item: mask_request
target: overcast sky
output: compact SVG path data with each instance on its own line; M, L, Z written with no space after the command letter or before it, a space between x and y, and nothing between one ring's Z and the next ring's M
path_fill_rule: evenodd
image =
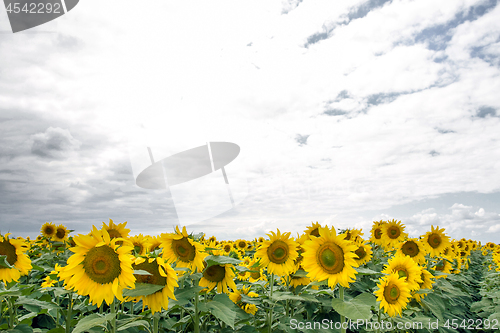
M411 236L419 236L434 226L444 227L450 237L499 242L500 233L500 6L494 0L448 0L246 1L140 2L86 0L62 17L36 28L12 34L4 7L0 8L0 233L36 236L44 222L63 224L79 233L88 233L93 223L98 226L112 218L116 223L127 222L132 234L171 232L174 224L188 225L188 230L227 239L252 239L272 230L302 232L313 220L340 228L363 228L367 238L373 221L392 219L402 220ZM227 165L227 178L237 204L231 209L211 205L211 197L228 195L221 170L208 175L220 179L217 189L199 191L195 181L165 190L149 190L136 186L136 176L150 163L147 146L156 161L182 151L216 141L233 142L241 148L238 157ZM181 208L209 219L187 221L177 215ZM190 198L182 202L175 196L181 191ZM141 160L134 152L146 154Z

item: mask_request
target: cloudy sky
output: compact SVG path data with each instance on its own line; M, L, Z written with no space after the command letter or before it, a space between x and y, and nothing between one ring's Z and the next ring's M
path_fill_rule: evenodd
M0 10L0 233L12 232L15 236L38 235L41 225L49 220L84 234L104 221L127 222L132 234L171 232L174 225L188 225L188 230L216 236L221 239L252 238L273 230L300 232L313 221L341 228L363 228L367 237L373 221L393 219L401 220L412 237L423 234L433 226L444 227L450 237L499 242L500 236L500 26L500 7L495 0L445 0L249 1L135 2L86 0L65 15L39 27L13 34L3 6ZM227 186L220 170L208 174L206 188L193 181L165 189L145 189L136 185L136 177L152 162L210 142L233 142L241 148L238 157L226 166ZM229 186L236 206L227 210Z

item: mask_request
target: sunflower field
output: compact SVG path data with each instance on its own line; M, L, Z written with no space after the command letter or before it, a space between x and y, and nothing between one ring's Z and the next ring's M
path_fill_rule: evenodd
M401 221L376 221L367 237L360 229L337 230L314 222L295 237L278 229L254 240L221 240L201 234L189 234L185 227L156 236L142 235L130 236L125 223L116 224L111 220L99 227L93 226L89 234L70 235L72 231L50 222L45 223L36 239L0 235L0 330L15 333L42 332L51 333L110 332L114 333L159 332L436 332L495 332L500 330L500 245L492 243L482 244L472 240L452 240L442 228L432 226L429 231L417 238L409 237Z

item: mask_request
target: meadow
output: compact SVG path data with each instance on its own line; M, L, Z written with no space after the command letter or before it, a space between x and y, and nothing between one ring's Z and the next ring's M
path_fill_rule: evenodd
M278 229L253 240L220 240L213 236L189 233L184 227L159 235L130 235L125 222L117 224L111 221L92 227L88 234L73 235L65 226L47 222L41 226L40 235L35 239L0 234L0 330L13 333L148 332L395 332L494 332L500 330L500 245L463 239L452 240L443 228L434 227L416 238L409 237L401 221L374 221L370 231L355 229L340 230L315 223L306 226L303 233L295 235Z

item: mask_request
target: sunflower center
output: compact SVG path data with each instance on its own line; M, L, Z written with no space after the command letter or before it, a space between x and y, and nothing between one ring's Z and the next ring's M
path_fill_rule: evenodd
M7 259L7 261L10 265L14 265L16 263L17 259L16 249L14 245L13 245L7 240L2 241L4 242L0 242L0 255L6 255Z
M376 228L378 229L375 229L374 234L375 238L377 239L381 239L382 233L382 232L380 228Z
M389 304L393 304L397 303L398 300L400 295L400 291L397 285L393 284L390 284L386 286L384 290L384 295L385 299Z
M250 275L252 278L256 280L260 278L261 276L260 272L251 272Z
M45 228L45 233L48 235L52 235L54 233L54 229L52 227L48 226Z
M283 263L288 259L289 255L289 249L288 244L280 240L276 240L268 247L267 252L270 261L277 264L281 264Z
M367 256L365 249L364 251L364 247L359 247L355 252L355 253L358 257L357 260L360 260Z
M347 231L346 233L345 240L350 240L351 239L351 235L350 231Z
M393 239L397 239L400 235L401 233L400 229L396 226L392 226L388 228L388 234L389 238Z
M418 255L419 251L418 245L413 241L407 241L402 247L402 252L406 255L413 257L417 255Z
M320 229L316 228L314 229L310 232L310 236L311 235L318 237L320 236L319 234L319 230Z
M428 241L429 245L433 248L437 248L442 243L441 238L439 234L434 233L429 236Z
M225 267L218 265L214 265L209 267L203 272L203 277L206 279L211 282L215 282L217 283L222 281L225 277Z
M317 261L324 271L330 274L336 274L342 271L344 267L344 253L341 247L336 244L332 243L324 243L319 249L317 253Z
M243 249L244 248L246 247L246 242L242 242L242 241L238 243L238 246Z
M98 283L104 284L113 282L121 273L120 261L119 256L113 249L108 246L104 245L105 246L95 247L88 251L83 262L84 269L88 277L92 280Z
M61 228L57 228L56 235L57 238L62 239L65 237L66 233L65 229Z
M409 275L407 270L406 267L400 266L399 266L395 268L395 272L396 270L400 278L403 277L406 279Z
M224 251L227 253L229 253L231 250L231 246L229 245L225 245L224 247Z
M146 261L138 265L133 265L133 270L143 270L148 272L152 275L144 275L134 274L137 283L145 283L157 285L167 285L167 278L160 275L159 271L159 267L156 261L150 263Z
M139 254L142 253L143 249L143 246L139 243L135 243L133 244L134 246L134 251Z
M435 266L435 270L442 271L443 271L445 266L443 261L441 261Z
M182 239L172 241L172 249L176 255L178 259L184 262L190 262L194 260L196 252L195 246L192 245L189 241L187 237L183 237Z
M123 236L120 233L120 232L115 229L108 229L107 231L111 239L116 238L120 238Z

